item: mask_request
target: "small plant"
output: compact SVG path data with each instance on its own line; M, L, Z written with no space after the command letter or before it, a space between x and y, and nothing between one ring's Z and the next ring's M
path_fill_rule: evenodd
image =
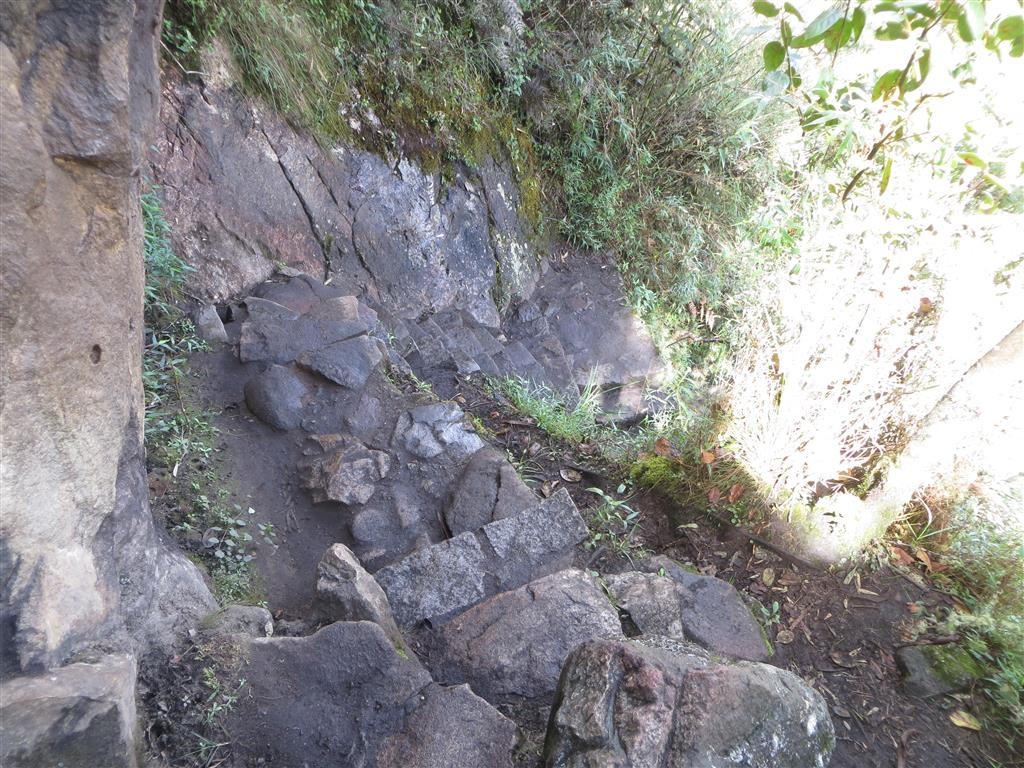
M770 629L780 624L781 620L781 609L778 601L772 601L770 608L759 604L761 614L762 622L766 629Z
M617 498L596 487L586 489L600 498L602 502L590 512L590 536L586 545L593 550L603 545L616 555L632 560L632 554L640 554L643 550L631 539L639 518L639 513L628 505L628 498ZM618 494L626 493L627 488L626 484L620 484L617 489Z
M239 697L244 690L246 683L246 679L241 679L235 688L224 687L213 666L203 667L202 674L203 684L208 688L210 692L206 702L206 707L204 717L205 724L209 727L218 724L222 716L232 711Z

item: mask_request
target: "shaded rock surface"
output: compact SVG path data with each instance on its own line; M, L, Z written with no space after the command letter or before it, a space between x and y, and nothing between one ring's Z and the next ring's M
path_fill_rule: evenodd
M436 634L438 663L432 666L435 678L443 682L468 682L475 692L493 703L516 696L531 698L554 693L564 661L571 651L588 640L623 637L617 613L593 577L577 570L567 570L540 579L515 590L499 594L463 613L440 628Z
M110 655L92 663L75 663L39 676L14 678L0 685L0 721L3 725L3 737L0 741L0 762L7 768L49 768L53 766L103 766L107 768L137 768L135 691L136 665L134 657L127 655Z
M266 423L278 429L292 429L298 427L302 417L304 399L309 395L309 388L294 369L274 364L248 381L245 386L245 398L247 406L259 418Z
M453 535L477 529L490 522L512 516L535 503L536 498L504 456L489 447L475 453L456 482L449 502L444 511L444 516L449 532Z
M667 574L630 572L608 576L606 582L610 593L643 633L689 640L716 653L752 661L765 661L769 656L769 649L760 626L734 587L721 579L689 573L667 558L657 557L647 562Z
M665 648L631 642L596 641L574 650L563 670L545 746L545 767L552 768L567 766L686 766L690 768L724 768L740 765L756 768L824 768L828 763L836 737L823 698L793 674L767 665L745 662L725 664L712 661L703 650L670 641Z
M368 622L337 622L307 637L255 640L248 644L248 662L240 672L251 684L252 697L243 697L227 720L236 754L249 764L300 765L312 768L347 766L410 766L440 768L449 756L461 760L446 765L508 765L511 724L495 710L465 689L452 691L437 688L418 662L401 657L378 625Z
M386 596L376 581L362 566L354 554L342 544L334 544L324 555L318 566L317 591L330 619L349 621L369 621L379 625L393 644L400 648L404 640L396 627Z

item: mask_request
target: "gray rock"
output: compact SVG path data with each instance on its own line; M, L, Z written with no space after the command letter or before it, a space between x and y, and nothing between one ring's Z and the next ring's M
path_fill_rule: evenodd
M906 691L912 695L924 698L939 696L959 690L957 686L943 679L935 670L928 656L920 648L911 646L900 648L896 653L896 660L902 675L902 684Z
M269 637L274 634L273 618L268 609L260 606L233 604L225 607L205 617L200 624L200 629L203 634L210 638Z
M512 768L512 751L516 743L516 725L464 686L444 688L432 684L419 694L420 705L407 719L401 732L386 740L378 756L377 768Z
M374 493L377 483L388 475L391 465L391 458L387 453L368 448L360 441L348 435L323 435L314 437L328 453L302 462L300 466L305 486L311 490L314 500L318 502L331 500L350 505L366 503Z
M193 320L198 336L203 340L210 343L228 342L228 336L220 317L215 306L206 304L193 314Z
M346 416L345 423L354 435L363 439L369 438L381 425L384 415L384 410L380 400L364 392Z
M506 458L493 449L485 448L474 454L454 486L450 500L444 511L445 522L453 535L477 529L488 523L514 515L537 503L537 498L521 479Z
M653 573L628 572L607 577L608 589L622 608L627 611L641 632L689 640L717 653L752 661L766 661L771 653L759 624L733 586L721 580L688 572L669 558L658 556L641 563L640 567Z
M282 364L290 363L306 353L311 353L342 341L364 334L369 330L368 319L359 310L358 302L351 296L323 299L311 309L302 313L267 299L248 297L245 302L249 315L242 325L239 346L239 357L244 362L261 361Z
M396 527L393 517L386 510L375 507L367 507L360 510L353 516L350 527L353 538L359 543L368 546L390 541Z
M417 662L399 654L378 624L367 622L336 622L307 637L251 640L247 647L248 663L240 673L247 681L252 695L241 696L234 710L224 719L239 765L260 764L317 768L372 765L383 742L403 729L408 702L432 680Z
M519 587L535 579L566 567L572 560L575 545L586 537L588 530L565 489L515 516L488 524L474 534L469 532L416 551L399 561L376 572L376 578L387 595L399 627L407 628L425 620L437 625L485 598L498 592Z
M545 768L567 768L571 766L685 766L689 768L826 768L836 739L823 697L790 672L762 664L747 662L724 664L711 661L704 652L676 652L627 641L594 641L572 652L563 670L545 744Z
M385 594L376 581L362 566L354 554L343 544L337 543L327 550L318 566L317 591L330 619L338 621L369 621L378 624L396 647L403 647L403 639L396 626Z
M300 364L322 375L326 378L342 386L352 389L361 389L376 366L382 361L383 357L376 341L368 336L363 335L337 342L312 352L301 355L298 360Z
M437 679L442 682L468 682L476 693L494 704L514 696L533 697L554 693L564 661L571 651L588 640L622 638L622 632L617 613L593 578L579 570L567 570L542 578L516 590L499 594L459 615L437 631L437 659L431 665Z
M299 426L302 418L304 400L310 392L294 368L272 365L268 368L250 379L246 384L244 390L247 405L256 416L269 425L282 430L293 429Z
M401 416L396 426L393 443L419 458L431 459L446 451L455 459L463 459L471 455L484 446L484 441L466 424L464 412L454 403L441 402L416 407Z
M576 546L587 538L588 529L567 491L563 488L538 504L516 515L488 524L481 530L484 539L496 555L490 571L496 577L500 589L511 589L541 576L559 570L571 564Z
M474 535L468 532L414 552L399 562L376 571L375 577L389 599L395 619L400 627L411 627L422 621L440 622L486 597L485 570L486 560Z
M7 768L47 768L51 766L121 768L136 768L138 751L135 700L136 662L130 655L108 655L94 663L78 663L50 671L37 677L18 677L0 684L0 719L4 735L0 742L0 762Z

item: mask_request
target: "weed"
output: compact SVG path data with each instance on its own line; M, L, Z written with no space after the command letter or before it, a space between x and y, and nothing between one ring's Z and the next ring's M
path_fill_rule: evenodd
M144 228L146 340L143 359L143 384L145 400L145 440L148 469L171 476L174 482L166 515L173 531L186 537L190 532L200 533L202 540L198 558L210 572L215 593L222 602L257 602L261 600L250 563L252 537L247 523L254 510L243 513L239 506L229 504L230 494L209 466L217 431L212 420L213 414L199 406L189 386L187 371L189 355L208 349L196 336L193 324L178 308L182 284L191 268L174 254L159 198L152 190L141 197ZM263 539L273 539L273 526L260 528ZM195 546L192 540L184 537L185 546Z
M770 608L759 603L758 606L760 608L762 623L767 630L779 625L781 621L781 609L778 601L772 601Z
M590 535L586 546L592 549L604 547L616 555L631 560L633 555L643 556L643 549L635 543L633 536L640 514L628 505L628 498L617 498L596 487L586 489L600 498L602 502L589 512L589 521ZM626 484L621 484L616 491L621 494L627 491Z

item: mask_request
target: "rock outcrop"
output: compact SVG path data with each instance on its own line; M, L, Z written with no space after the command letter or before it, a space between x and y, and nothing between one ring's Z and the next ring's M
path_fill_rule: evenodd
M3 583L2 610L3 674L54 668L101 640L105 648L143 653L152 646L168 646L179 628L215 607L196 568L166 544L149 511L143 461L141 368L143 269L138 173L159 97L156 50L161 1L86 3L4 3L0 11L0 67L3 73L0 112L3 120L0 183L3 199L2 228L2 431Z

